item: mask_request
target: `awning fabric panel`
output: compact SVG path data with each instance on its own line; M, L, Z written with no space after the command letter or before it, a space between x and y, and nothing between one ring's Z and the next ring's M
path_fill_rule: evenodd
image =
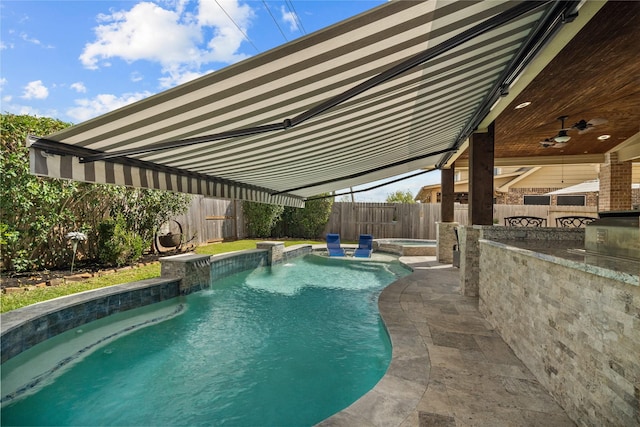
M32 164L32 173L96 182L123 182L128 185L198 193L213 196L301 206L304 198L437 165L447 151L453 149L462 132L545 13L542 7L480 36L290 129L131 155L127 158L145 163L145 167L114 166L121 158L95 162L94 167L79 162L71 151L66 154L74 160L36 153L38 141L31 156L44 168ZM97 152L114 152L256 126L284 122L415 55L450 39L458 34L513 7L517 2L493 0L489 1L393 1L335 25L141 101L44 138L48 141ZM59 164L65 163L69 172L61 172Z
M304 202L302 198L285 195L273 195L264 189L237 183L231 183L209 178L205 175L193 174L186 174L166 168L162 170L140 166L127 165L111 162L98 161L89 163L80 163L78 157L69 155L52 155L49 150L32 147L30 149L30 172L35 175L85 182L117 185L202 195L214 198L247 200L257 202L296 207L304 207Z

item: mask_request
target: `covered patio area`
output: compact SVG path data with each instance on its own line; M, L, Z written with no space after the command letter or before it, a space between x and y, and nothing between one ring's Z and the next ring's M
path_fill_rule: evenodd
M570 424L558 405L578 424L637 425L640 421L640 268L630 272L555 257L536 250L535 245L562 245L563 237L555 227L540 227L540 232L493 226L493 175L495 167L585 163L599 165L599 211L638 215L631 205L632 164L640 159L639 2L609 1L476 2L394 1L250 59L55 134L30 137L31 171L37 175L100 183L109 183L300 207L310 198L409 172L442 171L442 197L437 260L416 260L413 282L400 282L382 296L381 310L394 339L394 363L379 388L327 423L352 426L355 419L367 425L537 425L539 416L550 424ZM453 220L455 165L469 167L469 226L459 227ZM450 268L455 243L461 250L460 270ZM640 259L640 239L630 240L630 251ZM585 231L563 236L585 240ZM607 241L603 233L593 240Z

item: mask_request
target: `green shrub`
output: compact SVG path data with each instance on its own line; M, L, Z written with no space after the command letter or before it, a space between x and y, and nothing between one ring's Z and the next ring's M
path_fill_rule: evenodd
M62 268L70 265L73 257L73 252L65 236L68 232L80 231L88 235L88 240L78 247L78 259L98 259L98 226L105 218L122 216L126 224L126 229L140 236L145 243L145 248L150 248L154 233L161 224L175 215L185 213L192 196L162 191L130 188L119 186L83 183L35 176L29 173L29 151L25 143L28 135L44 136L68 127L70 124L49 118L39 118L26 115L0 114L0 252L3 270L19 272L47 268Z
M125 219L119 215L116 219L107 219L100 223L98 227L98 255L100 262L106 265L117 266L134 263L142 256L143 248L143 239L138 235L131 231L127 231Z
M281 217L275 226L273 232L275 236L282 237L291 237L309 239L315 239L320 238L329 219L333 203L333 198L325 198L323 199L315 199L307 201L304 208L285 207Z
M283 206L252 202L245 201L242 206L248 235L248 237L264 238L271 237L271 233L273 228L283 212Z

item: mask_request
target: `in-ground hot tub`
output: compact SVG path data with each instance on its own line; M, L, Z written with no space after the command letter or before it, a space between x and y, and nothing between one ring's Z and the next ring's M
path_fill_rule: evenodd
M388 252L400 255L401 256L436 256L436 240L406 239L374 239L373 244L374 251Z

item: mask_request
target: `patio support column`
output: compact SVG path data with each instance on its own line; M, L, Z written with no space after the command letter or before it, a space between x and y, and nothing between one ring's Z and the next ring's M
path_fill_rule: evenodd
M632 193L631 189L632 183L632 161L619 161L618 153L614 152L605 154L606 163L602 164L600 168L599 181L599 196L598 207L600 211L613 211L630 210L632 203Z
M470 139L469 153L469 224L474 225L493 225L493 202L494 190L493 186L494 182L494 126L492 122L486 133L473 133Z
M493 226L493 199L494 141L494 124L492 123L484 133L475 133L470 137L469 152L469 225L460 231L460 254L461 294L468 296L479 296L479 239L481 238L483 226Z
M454 245L458 244L454 229L459 224L454 221L454 198L455 200L454 186L455 166L453 165L447 169L441 169L441 221L437 223L436 234L437 244L436 257L438 262L448 264L453 262L453 253Z
M454 187L455 165L454 163L450 168L441 170L441 218L442 222L454 222L454 198L455 200Z

